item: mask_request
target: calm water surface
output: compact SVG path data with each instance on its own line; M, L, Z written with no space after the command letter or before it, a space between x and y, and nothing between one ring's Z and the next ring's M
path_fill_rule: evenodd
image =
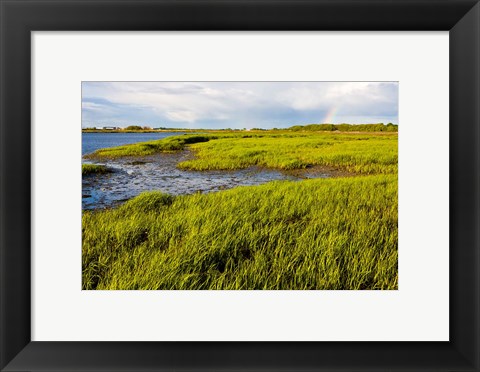
M157 133L82 133L82 156L93 152L98 149L136 143L165 138L174 135L181 135L184 133L176 132L159 132Z
M116 206L143 192L156 190L175 195L189 194L197 192L211 192L240 186L257 185L276 180L297 180L307 178L328 177L328 174L316 172L296 175L275 170L252 167L247 169L232 171L186 171L176 168L177 163L188 159L192 159L194 155L189 151L184 151L172 154L158 154L146 157L118 159L99 162L84 159L84 163L104 164L115 171L109 174L84 176L82 180L82 209L98 209ZM82 156L98 149L164 138L173 135L179 135L179 133L82 133Z

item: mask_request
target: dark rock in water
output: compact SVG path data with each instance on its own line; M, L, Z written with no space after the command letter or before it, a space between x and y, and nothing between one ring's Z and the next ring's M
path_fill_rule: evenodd
M146 161L133 161L125 164L132 165L143 165L147 163Z

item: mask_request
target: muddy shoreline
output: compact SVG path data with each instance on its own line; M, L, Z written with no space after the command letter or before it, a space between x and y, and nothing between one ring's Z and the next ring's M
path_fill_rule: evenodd
M156 190L175 195L183 195L199 192L203 193L219 191L235 187L257 185L276 180L300 180L305 179L338 177L351 175L332 167L314 166L305 169L281 170L259 167L252 167L237 170L195 171L179 170L176 165L180 162L193 159L195 155L192 151L184 150L176 153L162 153L148 156L113 159L84 158L85 163L103 164L113 171L112 173L96 175L90 175L82 177L82 209L103 209L117 206L142 192Z

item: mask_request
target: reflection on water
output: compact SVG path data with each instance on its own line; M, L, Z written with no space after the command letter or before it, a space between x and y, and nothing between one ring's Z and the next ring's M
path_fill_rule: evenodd
M327 177L327 174L321 173L295 175L275 170L255 168L231 171L184 171L176 168L177 163L191 158L191 153L185 151L174 154L160 154L147 157L122 159L100 163L104 164L113 169L114 173L83 176L82 205L83 209L90 209L105 208L115 206L145 191L157 190L174 195L189 194L197 192L209 192L232 188L238 186L257 185L276 180L295 180L313 177Z

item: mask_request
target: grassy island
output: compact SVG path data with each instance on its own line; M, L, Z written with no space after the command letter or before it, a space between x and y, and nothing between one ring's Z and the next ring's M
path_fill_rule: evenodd
M284 170L306 169L316 167L340 170L347 176L297 181L277 181L257 186L247 186L206 194L195 194L175 197L158 192L144 193L117 208L99 211L83 211L82 285L84 289L314 289L398 289L398 186L398 138L396 130L390 126L388 130L372 132L306 129L267 131L211 131L200 134L186 134L149 142L98 150L90 158L103 159L133 156L138 157L159 153L191 150L195 158L177 164L180 169L199 171L243 169L253 166Z
M82 176L94 174L101 174L110 173L112 169L110 169L104 165L94 164L82 164Z

